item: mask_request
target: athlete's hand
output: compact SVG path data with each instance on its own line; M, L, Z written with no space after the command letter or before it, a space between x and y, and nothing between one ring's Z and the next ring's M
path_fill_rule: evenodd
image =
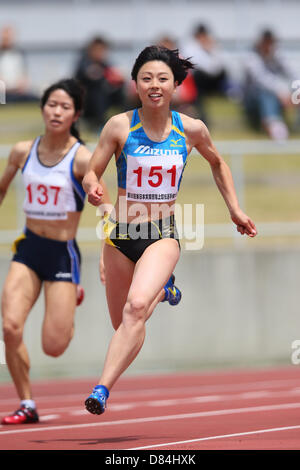
M103 191L101 184L97 183L96 183L89 188L88 195L88 202L95 206L99 206L100 205L102 201Z
M231 214L231 218L234 223L235 223L237 227L237 231L243 235L245 234L249 236L250 237L255 237L257 233L257 230L254 223L243 211L239 209Z

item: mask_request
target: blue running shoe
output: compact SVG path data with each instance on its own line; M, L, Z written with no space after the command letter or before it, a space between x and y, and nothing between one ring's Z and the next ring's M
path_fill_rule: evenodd
M107 400L109 396L109 392L107 388L106 387L101 385L96 385L98 386L95 386L92 393L85 401L85 406L86 408L90 413L99 415L103 413L104 413L106 406L106 400Z
M171 306L173 306L178 305L181 299L182 295L180 290L174 285L175 279L175 277L173 273L172 275L167 283L164 287L165 294L165 298L161 302L168 301Z

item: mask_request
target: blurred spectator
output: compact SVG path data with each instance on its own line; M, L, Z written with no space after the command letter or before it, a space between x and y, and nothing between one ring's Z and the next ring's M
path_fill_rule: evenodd
M172 50L178 49L178 45L176 39L170 36L166 35L162 35L155 43L156 44L159 46L161 46L169 49Z
M195 107L197 100L198 94L197 89L193 75L190 71L188 75L181 85L177 88L176 92L172 101L172 109L176 110L180 112L185 113L192 117L197 117L197 111ZM173 50L178 49L177 41L173 38L167 35L162 35L155 44ZM179 51L181 56L182 56L181 51Z
M197 106L200 118L207 123L208 119L204 101L207 96L217 94L226 95L230 88L228 75L223 57L217 47L216 42L209 30L204 24L200 24L196 28L192 39L182 45L180 51L183 56L187 58L189 57L195 65L195 69L193 75L197 91Z
M108 111L112 108L116 108L117 113L124 109L124 79L119 70L111 65L108 60L109 49L109 45L107 41L101 37L95 37L90 42L81 57L75 71L75 76L81 83L85 90L86 95L83 116L87 123L93 130L97 130L103 126L108 116Z
M0 80L4 82L6 93L6 102L9 103L14 102L35 101L39 98L31 92L29 88L29 82L27 74L24 56L21 50L17 48L15 38L15 30L10 26L6 26L1 30L0 45Z
M253 50L246 59L245 64L244 100L244 107L250 123L257 128L263 127L271 138L277 140L285 140L289 134L288 128L285 117L285 111L292 106L290 89L291 81L296 78L292 71L279 54L277 48L277 39L271 30L264 30L254 46Z

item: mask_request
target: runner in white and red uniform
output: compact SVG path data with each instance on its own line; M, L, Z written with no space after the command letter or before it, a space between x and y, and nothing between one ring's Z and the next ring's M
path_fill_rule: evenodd
M19 169L21 170L25 189L24 209L26 216L26 224L23 232L13 244L14 254L4 286L2 296L2 321L6 355L6 362L21 401L20 406L14 413L2 419L2 424L20 424L37 422L39 418L32 395L29 375L30 363L26 347L23 341L23 333L25 322L43 287L45 298L45 314L42 331L42 344L44 352L55 358L64 352L72 338L74 331L74 317L76 306L83 297L83 289L78 290L80 279L80 252L75 239L80 218L84 205L85 194L81 185L91 154L81 140L75 125L81 111L83 95L80 87L75 80L63 80L46 89L41 101L42 114L45 125L45 134L32 141L18 142L11 151L7 166L0 180L0 204L3 199L12 180ZM103 201L109 202L105 184Z

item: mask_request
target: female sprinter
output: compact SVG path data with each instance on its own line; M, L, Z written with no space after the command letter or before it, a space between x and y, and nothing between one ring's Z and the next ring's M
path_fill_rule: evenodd
M168 295L175 291L170 277L179 258L180 248L175 226L173 209L183 170L188 155L194 147L209 163L216 183L227 205L232 221L236 224L238 232L252 237L256 235L255 225L239 206L230 170L212 143L208 130L201 121L170 110L171 99L178 85L182 83L192 63L179 57L178 51L156 46L151 46L144 49L138 57L131 72L141 103L141 108L112 117L105 125L83 181L83 187L90 203L96 206L102 202L102 187L99 181L111 157L115 154L118 173L118 197L114 212L114 220L111 214L104 229L107 235L104 251L104 263L106 267L106 292L109 310L113 326L116 330L110 343L99 383L84 403L89 412L99 414L104 413L109 393L115 382L136 357L144 342L146 321L159 301L168 300ZM158 211L168 216L157 217ZM168 280L169 288L163 288Z
M6 362L21 401L19 409L11 415L4 417L1 424L17 424L38 422L39 418L32 395L29 377L30 362L23 338L24 325L30 311L39 296L43 283L45 298L45 314L42 330L42 343L44 352L55 358L64 352L73 336L75 307L78 302L77 290L80 280L80 254L75 237L84 203L85 194L81 185L91 154L81 141L75 125L83 105L82 90L75 80L69 79L55 83L46 90L41 100L41 109L45 127L45 134L32 141L19 142L12 148L5 171L0 181L0 201L1 203L12 180L19 169L21 169L26 192L24 207L26 215L26 226L24 232L14 243L14 254L3 289L2 302L3 334L6 352Z

